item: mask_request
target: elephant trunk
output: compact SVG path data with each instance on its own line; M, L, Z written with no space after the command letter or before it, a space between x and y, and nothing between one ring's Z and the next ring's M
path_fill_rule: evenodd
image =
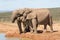
M12 23L14 23L17 18L18 17L14 17L12 20Z

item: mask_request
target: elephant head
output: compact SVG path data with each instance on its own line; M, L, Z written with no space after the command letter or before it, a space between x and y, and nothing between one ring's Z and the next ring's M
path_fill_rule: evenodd
M12 13L12 23L14 23L16 19L20 20L25 21L25 19L27 16L27 14L31 12L31 10L27 8L23 8L25 9L14 10Z
M28 15L29 14L33 11L32 10L28 8L24 8L24 12L25 11L23 15L23 16L25 19L25 21Z
M12 23L14 23L16 19L19 19L19 17L21 21L23 17L22 18L24 11L25 10L16 10L12 12Z

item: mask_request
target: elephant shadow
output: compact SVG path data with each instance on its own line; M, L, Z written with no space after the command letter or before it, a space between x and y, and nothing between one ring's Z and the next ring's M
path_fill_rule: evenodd
M30 32L30 27L26 27L28 28L25 28L25 32Z
M42 30L37 30L38 35L40 33L44 33L44 31ZM27 29L25 30L26 32L25 33L29 32L31 31ZM46 31L46 33L52 33L50 31ZM58 32L56 29L54 32L53 30L53 33Z
M54 30L53 33L58 32L57 30ZM50 33L50 31L46 31L46 33Z
M43 33L45 31L41 30L37 30L37 33ZM58 30L54 30L53 33L58 32ZM50 31L46 31L46 33L52 33Z
M37 30L37 33L43 33L43 30ZM26 28L25 30L26 32L30 32L30 29Z
M30 27L28 27L24 30L27 32L30 32ZM43 33L45 31L41 30L37 30L38 35L39 33ZM53 33L58 32L58 30L53 30ZM51 31L46 31L46 33L51 33Z
M54 30L56 31L52 31L54 32L58 32L58 30Z
M43 30L37 30L37 33L43 33Z

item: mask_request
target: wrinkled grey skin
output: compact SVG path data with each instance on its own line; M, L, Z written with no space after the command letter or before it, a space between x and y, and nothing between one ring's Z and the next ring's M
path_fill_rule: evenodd
M32 31L34 31L34 33L37 33L37 27L40 24L40 25L44 25L44 30L46 30L46 28L48 24L50 26L51 32L53 32L53 27L52 27L53 22L52 22L52 16L50 15L50 12L47 9L40 10L40 9L36 10L34 8L32 11L31 9L27 9L27 10L25 10L25 13L24 13L25 15L22 16L26 16L26 20L31 20L33 26L33 30ZM31 10L30 13L29 10ZM32 19L32 20L31 20Z
M28 25L31 23L28 24L29 21L28 20L26 21L25 19L26 15L24 14L25 10L20 10L22 9L18 10L14 10L12 13L12 23L14 23L17 19L17 23L19 28L20 35L23 31L25 34L26 31L30 31L31 29L31 27L28 27L33 25ZM23 30L21 24L22 23L23 23L24 29L24 31L21 30ZM28 13L28 12L27 11L27 13ZM24 15L24 16L23 17L23 15Z
M17 18L17 22L19 29L20 33L23 33L30 32L30 28L28 24L28 21L22 21L20 18L20 17ZM23 25L24 31L22 28L21 23L23 23ZM20 22L20 20L21 20L21 21ZM30 23L29 22L29 24L30 24ZM23 31L22 32L22 30L23 30Z
M21 24L22 21L23 23L23 24L25 27L26 25L25 30L27 26L27 30L28 29L30 28L31 32L35 31L33 32L36 33L37 33L37 27L40 23L40 25L44 25L44 29L46 30L47 25L49 25L51 29L51 31L53 31L52 24L52 17L48 11L44 11L47 9L42 10L38 9L40 10L31 9L25 8L27 9L23 9L20 14L20 10L17 11L16 9L17 12L13 13L13 17L12 20L13 18L12 22L14 22L16 19L17 21L17 22L19 29L20 33L22 33ZM22 15L21 14L23 14L22 17L23 18L19 17ZM17 16L17 14L18 14L18 15ZM18 19L19 20L17 20L17 19ZM27 20L28 20L28 21L27 22Z
M19 10L14 10L12 13L12 23L16 22L14 21L17 20L17 24L19 28L19 32L22 33L22 31L23 33L21 24L22 22L22 18L23 20L22 14L19 13Z

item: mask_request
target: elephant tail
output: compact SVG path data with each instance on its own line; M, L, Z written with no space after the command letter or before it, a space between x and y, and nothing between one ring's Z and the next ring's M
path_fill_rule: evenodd
M53 22L52 17L49 13L49 26L52 26Z
M50 25L49 24L51 31L52 33L53 31L53 22L51 14L49 17L50 21L49 19L50 23L49 21Z

